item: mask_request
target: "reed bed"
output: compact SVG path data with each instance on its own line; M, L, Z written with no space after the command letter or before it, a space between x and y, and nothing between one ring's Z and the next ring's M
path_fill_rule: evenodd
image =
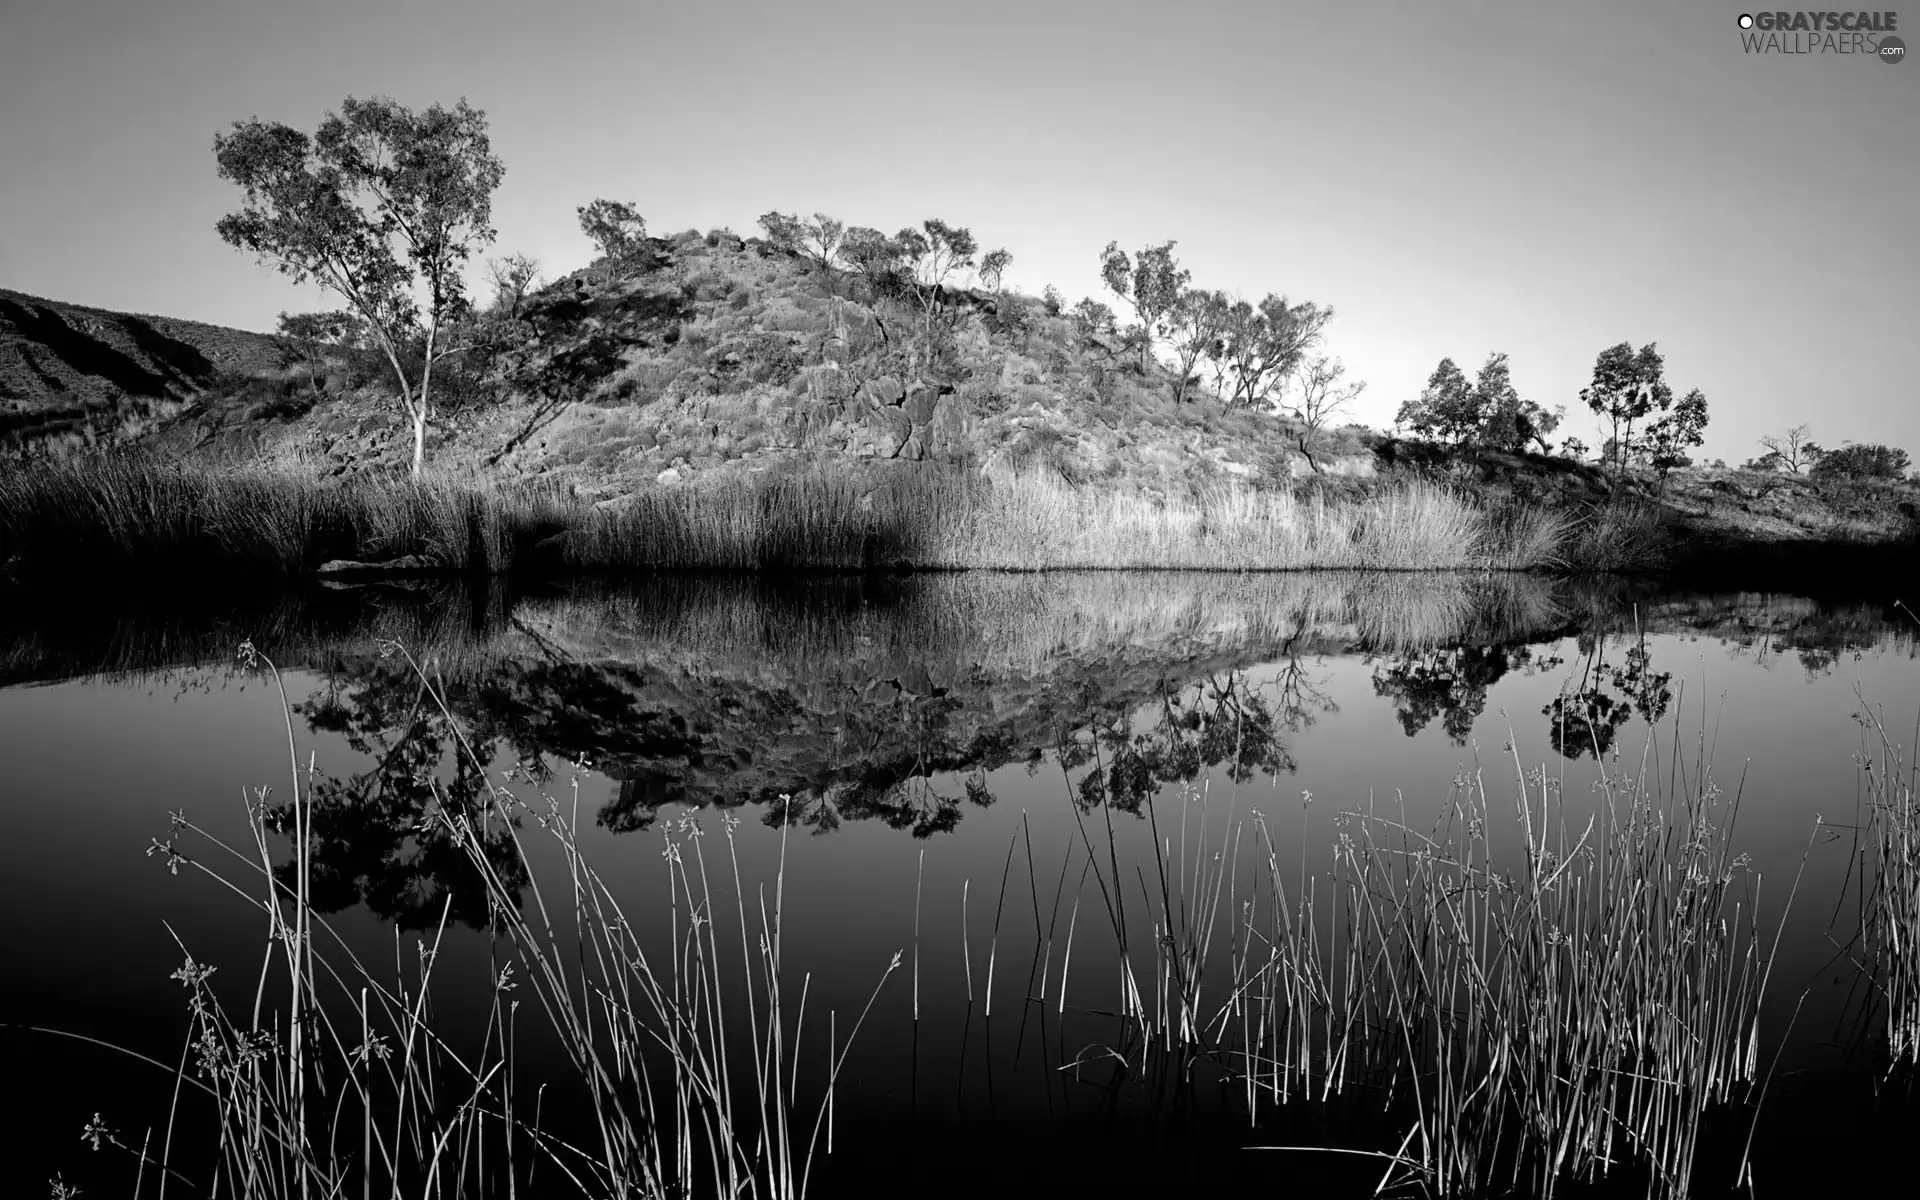
M595 506L558 484L481 481L442 475L329 477L301 464L215 469L128 453L97 458L28 464L0 479L0 568L20 582L248 572L281 577L307 576L331 559L371 562L408 558L415 567L471 573L685 569L745 570L914 568L1279 570L1317 568L1422 570L1556 567L1572 526L1552 509L1485 506L1462 492L1415 481L1351 501L1222 485L1167 499L1073 486L1046 474L1018 474L997 478L929 465L858 476L818 465L757 476L730 474L681 486L645 485L618 503Z
M1775 952L1760 924L1759 878L1731 844L1739 800L1714 784L1702 753L1670 794L1644 757L1636 774L1602 773L1589 813L1562 804L1558 780L1515 764L1512 806L1491 801L1481 770L1463 774L1437 822L1427 829L1373 806L1339 815L1330 872L1285 860L1263 814L1253 813L1251 838L1232 801L1209 832L1202 789L1190 788L1165 826L1147 804L1152 872L1124 870L1108 818L1082 818L1079 848L1119 946L1118 1038L1106 1051L1144 1071L1186 1076L1204 1059L1240 1085L1251 1118L1366 1093L1393 1124L1391 1148L1269 1147L1368 1154L1385 1163L1382 1190L1409 1187L1439 1196L1552 1195L1559 1186L1627 1174L1656 1196L1687 1195L1708 1110L1760 1100L1758 1014Z
M1867 899L1861 910L1866 969L1880 1000L1889 1071L1911 1076L1920 1065L1920 806L1916 805L1916 774L1876 713L1863 704L1859 717L1865 742L1859 760L1866 796Z
M297 467L218 470L144 456L120 454L90 459L32 463L0 477L0 572L21 583L99 585L104 579L123 591L151 579L305 578L330 559L387 560L411 556L427 565L451 571L503 574L578 517L578 507L563 491L547 485L492 484L478 490L459 480L382 475L344 481Z
M447 923L445 915L407 968L397 940L391 973L363 961L315 908L312 896L313 766L300 770L284 688L293 779L290 801L269 805L263 788L247 804L248 842L236 847L176 813L168 837L149 848L170 869L200 871L260 909L270 946L250 991L224 992L189 951L176 977L188 990L191 1027L176 1075L174 1111L136 1143L95 1119L86 1136L135 1155L142 1170L218 1195L262 1198L404 1195L430 1198L564 1193L592 1197L804 1197L815 1152L830 1145L834 1083L874 997L848 1029L828 1014L826 1046L800 1061L808 977L796 989L780 958L786 845L772 879L750 886L740 867L729 815L711 877L699 826L689 817L665 851L669 932L664 948L644 938L577 845L578 765L570 804L546 794L535 804L496 784L478 805L441 796L418 835L451 844L485 880L493 926L490 975L453 986L489 988L492 1000L479 1046L457 1046L435 1027L432 996ZM574 1077L529 1085L515 1076L521 1007L537 1007L574 1068ZM522 834L530 824L547 831L561 867L544 879ZM588 1112L563 1138L543 1127L542 1114L558 1098ZM402 655L449 721L444 698L406 650L387 642L382 651ZM241 665L279 670L246 642ZM207 1130L211 1109L211 1155L183 1148ZM874 998L901 961L897 952L876 983ZM269 835L285 835L292 852L276 856Z

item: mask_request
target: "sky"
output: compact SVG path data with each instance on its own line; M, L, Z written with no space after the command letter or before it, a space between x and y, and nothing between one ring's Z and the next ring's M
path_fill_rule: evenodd
M1312 5L1263 0L678 0L8 0L0 24L0 287L101 307L270 330L279 311L339 306L220 242L213 226L241 197L214 172L213 135L250 116L311 130L347 96L387 95L413 108L465 99L485 112L507 175L494 201L495 253L525 252L559 275L592 258L573 214L596 195L635 202L653 233L724 227L749 235L764 211L821 212L888 231L937 215L1014 254L1007 282L1035 294L1050 281L1071 298L1099 292L1098 255L1110 239L1129 250L1170 239L1197 286L1332 305L1326 349L1369 385L1351 415L1382 428L1446 356L1470 371L1501 350L1523 397L1571 413L1562 431L1599 442L1578 394L1603 347L1658 342L1675 393L1703 389L1712 415L1702 456L1738 462L1759 452L1757 438L1805 421L1820 442L1887 441L1920 456L1920 388L1907 361L1920 327L1920 64L1841 54L1747 54L1736 0L1358 0ZM1920 43L1920 4L1896 28Z

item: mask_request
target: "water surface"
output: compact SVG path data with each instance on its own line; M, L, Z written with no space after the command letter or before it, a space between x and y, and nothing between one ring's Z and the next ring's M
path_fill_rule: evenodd
M482 775L459 737L515 792L577 800L586 850L638 913L668 914L663 851L741 819L734 836L749 878L769 879L783 855L785 961L808 976L810 1013L857 1014L896 950L918 965L888 978L842 1077L827 1185L939 1163L939 1182L996 1186L1023 1149L1054 1147L1065 1179L1198 1181L1279 1172L1231 1087L1158 1093L1102 1057L1118 998L1117 939L1086 851L1096 849L1146 912L1156 833L1169 860L1202 872L1216 851L1253 860L1257 813L1276 853L1309 877L1326 872L1342 811L1389 809L1428 828L1477 771L1491 797L1510 805L1517 777L1542 767L1575 813L1601 770L1674 780L1705 763L1740 802L1736 842L1759 872L1766 921L1775 919L1803 855L1808 861L1762 1012L1769 1047L1785 1045L1777 1109L1792 1114L1796 1087L1833 1110L1850 1062L1873 1075L1875 1025L1830 934L1848 893L1864 705L1910 732L1920 705L1919 627L1887 598L1662 592L1657 586L1496 576L1099 574L774 581L683 577L541 591L381 588L73 612L24 604L0 625L0 740L11 834L0 850L0 1020L98 1037L172 1063L185 1026L176 943L245 986L260 961L264 919L166 852L173 812L241 842L247 797L272 803L310 770L317 807L313 890L353 945L390 960L444 922L451 930L439 978L488 978L485 897L462 857L420 830L436 798L477 799ZM126 1131L165 1121L165 1077L100 1048L11 1030L0 1034L11 1075L34 1079L34 1114L7 1132L9 1184L41 1190L48 1178L121 1180L76 1134L95 1110ZM293 721L270 677L234 661L246 639L281 670ZM454 989L438 1002L449 1030L481 1027ZM1378 1171L1312 1163L1364 1195ZM1067 1007L1059 1005L1064 931L1077 921ZM452 712L442 713L395 642L422 664ZM1798 1154L1786 1138L1765 1153L1785 1172ZM1327 1144L1356 1144L1334 1121L1318 1133ZM529 1036L529 1071L553 1049Z

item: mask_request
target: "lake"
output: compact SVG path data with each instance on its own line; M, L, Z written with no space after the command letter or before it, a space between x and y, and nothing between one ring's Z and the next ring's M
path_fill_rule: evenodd
M808 1191L844 1195L880 1180L923 1192L1312 1182L1328 1194L1369 1194L1385 1175L1402 1188L1538 1190L1539 1157L1587 1139L1620 1162L1608 1179L1642 1193L1648 1159L1684 1165L1652 1189L1728 1194L1750 1137L1759 1191L1819 1164L1823 1179L1877 1170L1875 1131L1904 1129L1912 958L1892 950L1920 715L1920 622L1888 596L1666 591L1659 583L1506 574L922 574L902 577L677 577L537 586L386 586L81 605L31 598L0 617L0 749L11 834L0 847L0 1034L31 1108L6 1134L7 1194L43 1194L56 1173L88 1194L131 1195L141 1147L157 1163L200 991L236 1015L285 1003L258 861L304 892L331 963L416 981L432 950L429 1010L435 1035L483 1059L512 1019L513 1063L486 1095L516 1098L553 1136L598 1145L581 1069L546 1013L538 960L515 956L506 921L553 929L553 963L588 964L580 1011L627 1014L646 988L615 990L591 955L642 953L700 1049L729 1039L731 1066L692 1068L746 1094L765 925L785 1016L795 1142L819 1136ZM189 1087L168 1161L204 1181L215 1161L209 1104ZM622 908L611 943L582 932L571 915L577 884L593 902ZM95 1114L129 1148L93 1148L79 1134ZM360 1066L314 1077L334 1106ZM325 984L337 1026L361 986ZM486 1164L437 1191L488 1192ZM1908 796L1906 817L1875 816L1874 799ZM550 1167L523 1194L568 1193Z

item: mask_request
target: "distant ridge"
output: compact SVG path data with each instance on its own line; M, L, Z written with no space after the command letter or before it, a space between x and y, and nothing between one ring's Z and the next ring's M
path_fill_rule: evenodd
M273 336L177 318L119 312L52 300L0 287L0 442L64 433L108 433L127 421L160 417L202 393L224 375L256 373L276 366L283 352Z

